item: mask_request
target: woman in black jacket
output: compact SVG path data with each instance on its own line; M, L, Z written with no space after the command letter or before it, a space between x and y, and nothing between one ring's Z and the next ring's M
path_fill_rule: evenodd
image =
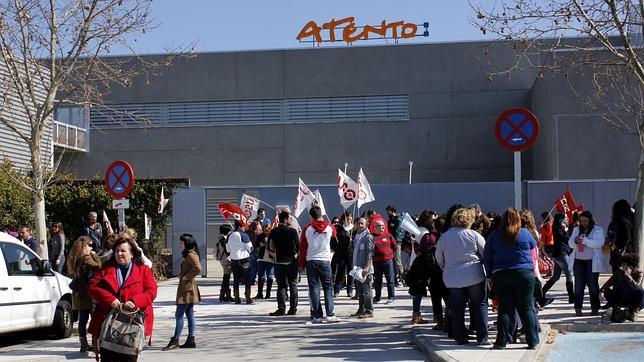
M607 232L607 241L611 242L610 261L613 274L615 274L621 264L620 257L626 253L631 253L634 251L633 236L634 214L629 204L626 200L622 199L615 202L612 209L611 222L608 227Z
M573 281L568 262L568 255L570 254L571 250L568 244L568 233L565 213L557 213L554 218L553 225L553 232L554 244L552 254L552 259L554 263L554 269L553 276L544 284L542 291L544 298L547 292L560 278L563 270L566 280L566 288L568 296L568 303L574 303L574 292Z

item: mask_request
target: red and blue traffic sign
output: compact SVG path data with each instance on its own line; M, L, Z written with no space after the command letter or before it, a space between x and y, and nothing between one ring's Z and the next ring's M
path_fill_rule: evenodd
M495 135L500 144L505 148L515 152L523 151L531 147L536 141L539 135L539 123L535 115L528 110L521 108L513 108L506 111L497 119L495 127Z
M134 173L132 167L125 161L119 160L110 164L107 169L105 176L105 185L108 193L109 193L117 199L125 198L131 190L134 184Z

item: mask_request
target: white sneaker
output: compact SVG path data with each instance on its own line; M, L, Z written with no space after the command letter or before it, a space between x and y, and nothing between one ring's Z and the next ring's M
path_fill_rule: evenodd
M321 318L315 318L313 319L312 319L307 322L306 321L306 325L319 324L323 323L323 319Z
M334 316L327 317L326 320L327 323L337 323L341 322L341 319L334 315Z

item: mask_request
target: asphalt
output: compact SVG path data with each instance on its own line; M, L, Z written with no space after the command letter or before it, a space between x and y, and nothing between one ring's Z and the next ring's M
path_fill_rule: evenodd
M563 279L548 293L557 300L538 314L542 329L540 336L541 342L536 350L527 350L525 344L509 344L505 351L474 345L458 346L442 332L431 330L431 324L411 326L411 299L405 288L397 288L397 299L394 305L376 304L373 319L359 320L348 316L357 309L357 302L343 295L335 300L336 314L342 318L342 323L307 326L308 314L307 290L305 280L299 285L300 301L298 316L269 317L268 313L276 309L275 299L260 301L253 305L239 305L220 303L218 299L221 270L217 262L208 260L209 277L198 280L204 301L196 307L197 325L197 350L160 351L174 331L174 298L177 286L177 278L159 283L159 292L155 304L155 325L152 344L139 358L143 361L175 361L180 358L199 360L213 359L231 361L263 360L398 361L545 361L562 336L576 332L592 332L585 335L590 337L593 332L644 332L644 312L636 323L609 324L609 315L575 317L572 305L568 304ZM27 332L0 338L0 361L39 361L92 360L94 355L77 353L78 340L76 335L62 340L53 340L37 333ZM425 319L432 320L430 298L424 298L421 309ZM494 340L496 315L490 312L490 340Z

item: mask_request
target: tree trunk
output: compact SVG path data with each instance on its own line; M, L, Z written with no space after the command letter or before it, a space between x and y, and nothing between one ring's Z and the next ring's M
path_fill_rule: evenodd
M47 228L46 224L44 191L41 187L38 191L32 192L32 196L34 204L35 216L35 225L36 233L35 235L39 243L39 254L43 260L48 260Z
M35 236L39 244L39 254L43 260L48 260L47 229L46 222L44 189L45 189L43 160L41 152L41 146L43 130L41 128L34 126L32 121L31 146L31 162L33 186L32 197L34 205L35 219Z
M640 152L640 161L637 180L636 203L636 210L634 228L634 236L636 241L635 245L635 252L639 255L640 261L640 270L644 270L644 209L643 211L644 203L644 147L641 147Z

